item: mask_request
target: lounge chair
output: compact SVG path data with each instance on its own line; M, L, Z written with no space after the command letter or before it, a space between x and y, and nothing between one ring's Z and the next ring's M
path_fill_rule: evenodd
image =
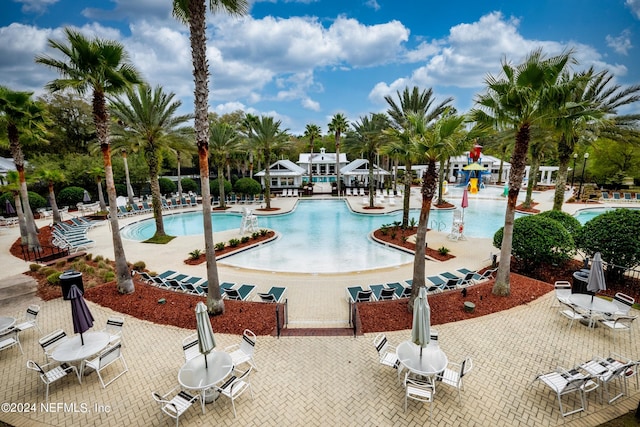
M618 201L622 200L621 199L620 194L619 192L613 192L612 194L613 200Z
M601 192L601 200L605 201L610 200L608 192Z
M236 288L230 288L225 291L225 293L228 299L239 300L243 300L241 301L247 300L249 296L255 288L255 285L247 284L242 284L239 288L235 289Z
M443 289L444 289L445 281L439 276L429 276L425 278L432 283L434 285L442 288Z
M349 303L373 301L373 292L370 290L366 290L359 286L354 286L352 287L348 287L346 288L348 296Z
M279 287L273 286L265 293L258 293L258 295L263 302L272 302L277 303L281 303L286 290L286 287Z
M410 296L411 294L411 286L404 286L398 282L394 282L390 283L386 283L389 288L393 288L395 290L395 294L397 298L405 298Z
M444 272L439 275L447 279L460 279L460 276L452 273L450 272Z
M448 279L447 282L444 283L443 288L445 290L450 290L457 289L460 285L460 278L456 278L458 279Z
M395 295L395 289L389 288L383 288L377 298L380 301L390 300L394 299Z
M624 201L627 202L631 202L632 200L632 198L631 193L623 193Z
M153 211L152 207L149 205L147 201L143 201L142 204L142 212L145 213L149 213Z
M385 286L381 284L375 284L373 285L369 285L370 290L373 292L373 296L375 300L380 300L380 294L383 289L385 289Z
M193 276L186 279L181 282L183 289L187 292L196 294L201 295L202 293L198 288L198 283L202 282L203 278Z
M569 415L585 410L586 406L585 397L585 390L588 383L593 382L590 376L581 374L575 370L569 371L559 368L555 371L538 375L532 382L530 386L536 381L539 380L553 390L557 395L562 417ZM573 410L565 412L562 402L562 396L577 393L579 396L581 405Z
M173 209L173 206L169 205L166 200L167 199L163 199L165 198L161 199L162 207L163 210L169 210Z

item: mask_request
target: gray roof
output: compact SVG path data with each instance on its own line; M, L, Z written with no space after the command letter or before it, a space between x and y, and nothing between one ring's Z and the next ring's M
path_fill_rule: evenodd
M368 175L369 171L368 160L364 159L357 159L340 169L340 172L344 175ZM390 175L390 173L374 164L373 168L374 170L374 175Z
M271 177L280 176L300 176L305 174L306 170L299 166L289 160L280 160L270 165L269 169ZM256 176L261 177L265 175L265 169L253 175Z

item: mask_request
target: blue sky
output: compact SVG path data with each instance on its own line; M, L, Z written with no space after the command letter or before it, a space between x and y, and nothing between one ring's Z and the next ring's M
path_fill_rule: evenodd
M252 0L249 16L238 19L223 15L208 15L208 57L211 75L210 110L221 114L239 109L252 114L275 116L293 133L300 134L307 123L316 123L326 134L328 122L335 113L344 113L351 122L372 112L386 111L385 97L409 87L433 88L437 101L451 96L458 111L468 111L473 105L474 96L483 90L483 82L488 73L497 74L502 60L518 63L533 49L540 47L550 56L574 47L579 64L576 68L610 69L620 85L640 84L640 0L570 0L470 1L454 0L439 2L420 0ZM33 61L36 54L48 53L47 39L63 40L62 28L72 25L87 35L117 40L124 44L134 64L151 85L160 85L183 101L183 112L192 111L193 89L188 29L171 17L171 0L3 0L0 15L0 83L13 89L44 93L44 85L57 75ZM633 106L632 111L640 113L640 106Z

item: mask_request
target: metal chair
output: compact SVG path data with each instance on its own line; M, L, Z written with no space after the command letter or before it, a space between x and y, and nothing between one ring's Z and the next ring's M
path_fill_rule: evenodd
M472 370L473 366L472 359L468 357L460 363L456 363L450 362L446 369L436 377L436 380L441 382L443 384L456 388L458 391L458 399L461 403L461 390L464 389L463 378Z
M81 378L76 367L72 365L63 364L59 365L53 362L40 366L37 362L28 359L26 367L39 373L39 376L46 386L45 399L46 403L48 403L49 391L50 384L51 384L67 376L69 373L74 372L80 384Z
M200 354L199 347L199 340L196 332L195 333L183 339L182 346L185 359L185 363L194 357Z
M397 356L395 346L390 345L385 334L381 333L374 338L373 343L376 350L378 354L379 362L380 363L386 366L397 369L399 365L399 361Z
M430 405L430 421L432 417L433 402L435 391L434 385L427 381L414 378L410 378L406 375L404 384L405 386L405 414L407 410L408 399L411 399L422 402L428 402Z
M123 336L123 330L124 318L121 316L110 316L107 320L104 332L109 333L110 337L109 343L113 344L119 341L124 343Z
M128 367L121 351L122 347L122 343L117 343L101 352L98 357L91 360L85 360L81 369L81 376L86 368L86 367L93 368L97 373L103 388L110 384L125 373L128 372ZM114 378L105 383L101 373L100 372L118 360L122 362L124 369L117 374Z
M256 336L250 329L244 329L243 336L239 344L232 345L225 348L225 352L229 353L232 359L233 365L237 366L243 363L249 363L254 369L258 370L254 360L254 356L256 341Z
M614 342L615 340L615 332L628 331L630 335L629 334L631 341L633 336L631 329L633 323L639 316L619 316L610 319L608 318L598 319L598 322L603 326L610 329L614 334Z
M179 417L191 407L195 401L196 401L200 398L199 394L193 396L187 392L182 390L177 393L175 392L180 389L180 385L176 387L163 395L156 392L152 392L152 396L156 402L160 405L162 412L176 420L176 427L179 425Z
M536 381L539 380L549 387L556 393L558 399L561 415L564 417L582 411L586 409L585 386L588 382L593 380L590 376L577 374L573 376L563 369L559 368L558 370L544 374L538 375L532 382L530 386ZM570 411L565 412L562 401L562 397L571 394L577 393L579 397L581 405L577 408Z
M2 333L0 336L0 350L4 350L12 347L17 345L23 355L24 353L19 340L18 333L19 332L17 328L10 328Z
M571 284L567 281L557 281L554 283L555 295L555 299L552 299L552 307L556 307L560 306L560 302L566 304L570 304L569 298L571 294Z
M18 321L18 323L15 327L20 333L26 330L34 327L38 329L38 331L42 332L37 322L37 316L41 308L38 305L32 304L27 309L24 317Z
M252 399L253 399L253 393L251 385L248 378L251 372L252 368L251 365L246 371L238 376L235 374L239 374L239 371L234 371L234 374L230 377L220 386L215 388L221 395L226 397L231 400L234 418L237 416L235 408L235 400L248 389L250 390Z
M68 338L64 330L58 329L39 339L39 343L41 346L47 358L50 359L52 353L56 346L65 341L69 339Z

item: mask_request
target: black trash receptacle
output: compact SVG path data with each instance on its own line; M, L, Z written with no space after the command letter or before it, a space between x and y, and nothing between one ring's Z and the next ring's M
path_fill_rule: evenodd
M573 280L572 293L591 294L593 293L587 291L588 277L588 273L581 270L573 273Z
M83 282L82 277L82 273L74 270L67 270L59 277L62 290L63 300L69 300L68 296L71 285L75 285L79 288L82 293L84 293Z

